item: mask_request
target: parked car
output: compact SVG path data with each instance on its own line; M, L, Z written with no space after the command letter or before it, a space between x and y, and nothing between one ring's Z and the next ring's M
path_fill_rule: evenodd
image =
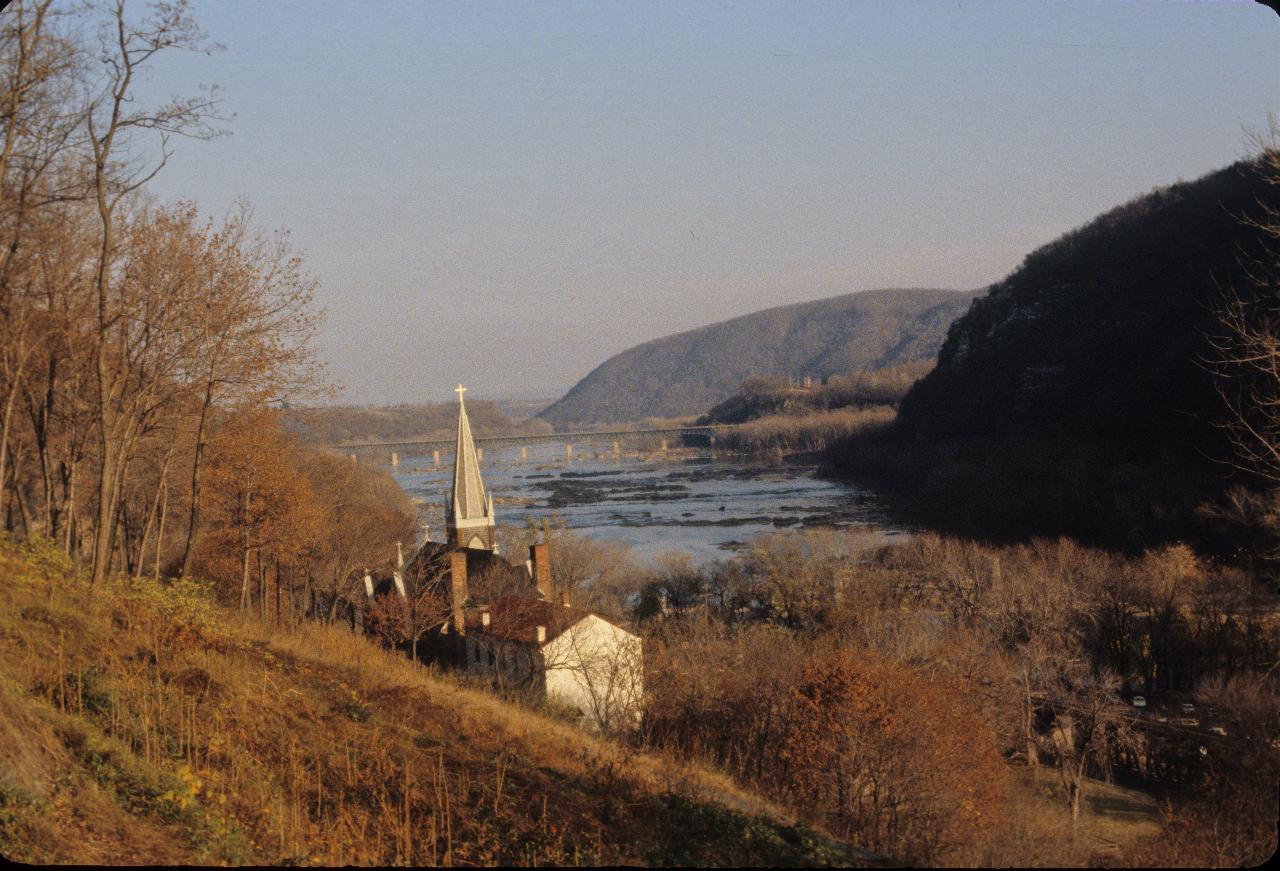
M1194 704L1190 702L1185 702L1181 704L1181 709L1184 714L1189 714L1194 713L1196 709Z
M1218 725L1210 726L1210 731L1215 734L1221 736L1225 737L1227 733L1226 729L1222 726Z
M1187 727L1199 727L1199 721L1197 718L1189 717L1183 717L1176 720L1176 725Z
M1147 708L1147 701L1143 695L1136 695L1132 697L1131 703L1134 708Z

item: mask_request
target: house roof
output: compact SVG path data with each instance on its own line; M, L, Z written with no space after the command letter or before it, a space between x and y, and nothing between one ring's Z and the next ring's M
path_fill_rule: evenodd
M549 642L562 633L585 618L593 616L593 612L574 607L569 607L542 599L508 594L498 598L487 606L468 608L466 615L466 627L468 631L479 631L510 640L537 644L536 632L537 626L544 626L546 631L544 643ZM490 622L487 627L483 625L482 615L486 610L490 615Z

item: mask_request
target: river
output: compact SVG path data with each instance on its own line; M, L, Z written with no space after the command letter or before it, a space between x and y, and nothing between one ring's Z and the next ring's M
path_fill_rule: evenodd
M819 477L813 464L762 460L702 450L614 454L576 445L574 459L567 459L563 445L552 443L528 445L526 461L522 462L519 447L486 450L480 466L487 490L493 494L499 526L520 526L554 517L584 535L623 542L642 560L672 550L685 552L698 564L726 558L758 533L816 527L871 526L889 536L903 531L888 522L876 494L856 486ZM442 454L440 468L433 468L430 457L402 457L393 474L400 486L425 508L432 539L443 539L444 507L452 477L452 454Z

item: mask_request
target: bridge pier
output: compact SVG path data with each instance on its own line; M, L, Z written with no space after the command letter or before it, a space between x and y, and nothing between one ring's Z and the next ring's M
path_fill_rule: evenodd
M481 447L477 447L477 461L483 461L484 449Z
M729 427L702 425L698 426L626 430L566 432L519 436L499 436L476 439L477 456L483 458L483 446L492 445L497 448L520 446L520 462L529 462L529 452L526 445L559 442L565 446L565 458L570 461L574 460L575 446L584 445L587 452L584 457L594 456L601 459L611 455L616 458L622 457L622 441L627 440L648 454L665 453L683 445L684 438L716 449L720 444L719 433L733 429ZM341 451L354 453L357 462L362 461L361 452L372 462L379 455L387 457L393 467L398 464L400 450L409 450L413 456L425 456L429 450L435 469L443 468L444 454L450 455L451 440L433 439L419 442L391 441L377 441L342 443L331 446ZM672 436L680 440L675 446L670 443Z
M394 469L398 467L398 456L396 451L391 451L389 461L392 468Z
M358 462L357 455L355 452L350 453L350 459L351 459L353 463Z

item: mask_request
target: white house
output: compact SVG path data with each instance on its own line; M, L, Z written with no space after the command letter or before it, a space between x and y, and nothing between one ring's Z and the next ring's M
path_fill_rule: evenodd
M638 725L643 703L643 659L641 638L592 612L544 599L507 594L489 604L467 608L465 623L465 667L473 673L483 675L508 688L530 690L576 709L590 726L608 731Z

